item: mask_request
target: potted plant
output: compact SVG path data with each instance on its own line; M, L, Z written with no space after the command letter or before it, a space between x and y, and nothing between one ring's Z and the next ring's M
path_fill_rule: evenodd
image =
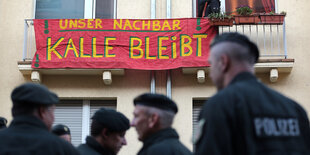
M217 26L232 26L233 24L234 18L232 16L228 15L225 13L212 13L208 15L208 17L210 25Z
M276 13L275 13L271 11L272 12L266 13L262 13L258 16L260 16L261 23L263 24L278 25L282 25L285 17L286 16L286 12L282 11L280 14Z
M241 6L237 8L236 7L236 11L238 15L233 16L235 17L235 24L258 24L260 21L260 19L258 15L257 14L253 14L253 9L248 6Z

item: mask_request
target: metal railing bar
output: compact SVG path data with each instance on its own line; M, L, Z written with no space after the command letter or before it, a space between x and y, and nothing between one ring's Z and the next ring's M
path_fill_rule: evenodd
M244 35L244 25L242 25L242 31Z
M29 25L28 24L26 20L25 19L24 28L24 36L23 51L23 58L22 56L23 61L25 61L27 54L27 44L28 30Z
M280 43L279 30L279 25L277 25L277 34L278 48L278 53L281 53L280 47Z
M286 29L285 24L285 20L284 18L283 25L283 42L284 46L285 60L287 57L287 47L286 38L286 34L285 27Z
M256 40L257 46L259 46L258 35L259 35L258 32L258 25L256 25L256 29L257 33Z
M263 25L263 36L264 40L263 38L264 44L264 52L266 52L266 42L265 29L265 25Z
M271 49L270 49L272 52L273 48L273 38L272 29L272 25L268 25L270 26L270 41Z

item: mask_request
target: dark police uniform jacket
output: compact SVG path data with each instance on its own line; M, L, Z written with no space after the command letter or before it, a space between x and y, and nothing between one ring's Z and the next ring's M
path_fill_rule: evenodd
M255 76L247 72L238 74L227 87L220 91L205 104L200 114L201 136L197 140L195 154L200 155L216 155L220 154L225 155L301 155L309 155L310 143L310 133L308 117L302 107L292 100L267 87L256 79Z
M178 140L179 137L175 130L171 128L166 128L168 129L163 129L147 138L143 143L143 147L142 148L138 153L138 155L189 155L193 154Z
M75 148L72 145L49 132L45 124L40 120L34 116L16 116L10 126L6 129L0 131L0 155L75 155L79 154Z
M102 147L93 137L89 136L86 139L86 144L82 144L77 148L80 153L80 155L116 155L113 152Z

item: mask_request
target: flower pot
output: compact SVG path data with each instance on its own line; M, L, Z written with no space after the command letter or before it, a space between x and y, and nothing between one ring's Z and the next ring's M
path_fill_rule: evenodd
M222 18L224 19L218 18L211 18L213 19L209 19L209 24L213 26L233 26L233 23L234 19L232 18Z
M270 25L276 24L274 25L279 25L283 24L283 23L285 16L286 15L278 14L273 15L265 14L260 14L261 23L264 24L272 24Z
M240 25L245 24L249 25L253 24L257 24L260 23L260 19L258 15L252 15L246 16L248 15L240 16L242 15L237 15L233 17L235 18L235 24Z

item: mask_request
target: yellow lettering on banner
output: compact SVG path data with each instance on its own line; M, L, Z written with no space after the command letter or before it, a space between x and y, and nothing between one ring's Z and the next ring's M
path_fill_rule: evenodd
M143 20L142 23L142 29L145 30L145 26L147 26L148 31L150 28L150 24L151 26L150 21L149 19L147 22L147 23L145 23L146 21Z
M84 44L84 38L81 37L80 40L80 57L83 58L87 58L92 57L88 54L84 54L84 50L83 46Z
M192 40L190 36L186 35L181 35L181 40L180 38L181 44L181 50L180 48L181 52L181 56L189 56L191 55L193 50L191 46L191 44ZM186 52L185 52L185 48L186 48L190 51ZM188 41L188 42L185 43L185 39L189 40Z
M197 38L198 39L197 42L197 51L196 55L200 57L201 55L202 47L201 49L202 45L201 47L202 43L202 38L207 38L207 34L195 34L194 33L193 38Z
M113 29L117 29L116 28L117 25L118 29L122 29L122 19L119 19L120 22L119 23L117 19L114 19L114 24Z
M78 28L85 28L86 25L85 20L86 19L79 19L78 22Z
M70 38L68 41L68 43L65 51L64 58L66 58L68 54L69 49L70 50L73 50L75 57L78 57L78 53L76 48L74 44L72 39Z
M142 41L140 38L136 37L130 37L130 48L129 46L130 52L129 50L130 54L130 58L137 59L142 58L143 56L143 49L141 49ZM139 51L139 54L135 55L134 56L134 52L132 51L137 50ZM134 46L134 41L138 41L140 43L136 46Z
M171 48L172 52L172 58L175 59L177 55L176 50L176 42L172 42L171 44L173 44L171 46L172 50ZM174 41L177 39L174 35L171 40Z
M181 28L180 26L179 28L180 20L173 20L173 30L180 30Z
M100 19L95 19L95 24L96 22L95 27L96 28L102 28L102 20Z
M59 25L60 29L66 29L68 24L68 20L66 19L64 19L65 23L64 24L66 25L63 25L63 19L60 19L59 21Z
M110 40L116 40L116 38L114 37L105 37L104 43L105 47L104 53L105 57L115 57L115 54L109 54L108 51L113 49L113 47L108 45Z
M136 20L133 22L133 26L135 30L141 30L141 28L136 27L136 23L139 22L140 22L140 20Z
M76 28L77 26L77 20L75 19L71 20L73 19L69 20L69 28Z
M95 58L100 58L104 56L101 54L97 54L96 45L96 38L94 38L96 37L92 38L92 57Z
M167 40L169 40L169 37L165 36L161 36L163 37L158 37L158 58L161 59L169 59L169 56L167 55L163 55L162 51L166 50L168 48L166 46L162 46L162 41Z
M93 24L92 21L93 23L93 19L88 19L87 26L87 28L94 28L92 24Z
M160 25L160 21L158 20L153 20L153 24L152 22L153 26L153 30L155 31L159 31L161 26Z
M47 60L51 60L51 55L52 51L59 59L62 59L62 57L58 52L56 49L56 48L64 39L64 37L59 38L53 46L51 44L51 37L48 37L47 40L48 43L47 48Z
M129 30L130 29L131 31L132 29L132 27L129 20L127 19L126 18L125 24L123 28L123 30ZM129 29L128 29L125 28L129 27Z
M148 59L156 59L156 56L150 56L149 47L149 39L150 41L149 37L145 37L145 55L146 53L145 58Z
M169 29L167 30L171 30L171 28L169 24L168 20L165 20L164 22L161 30L164 31L166 27L167 28Z

